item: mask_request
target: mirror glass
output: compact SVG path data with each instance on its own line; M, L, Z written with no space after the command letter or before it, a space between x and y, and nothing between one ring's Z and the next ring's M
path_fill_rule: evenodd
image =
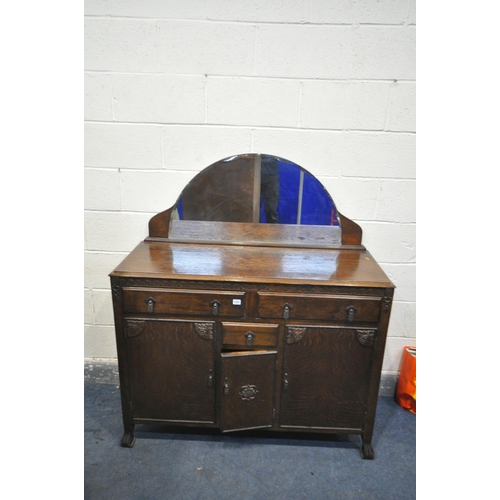
M207 221L246 222L257 222L269 224L319 225L339 226L338 212L332 199L324 187L312 174L293 162L276 156L264 154L243 154L221 160L203 170L186 186L173 208L171 219Z

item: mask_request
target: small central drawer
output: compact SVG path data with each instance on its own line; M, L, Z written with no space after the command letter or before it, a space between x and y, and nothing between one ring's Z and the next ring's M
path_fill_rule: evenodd
M277 338L279 325L267 324L245 323L234 323L222 322L222 341L224 346L244 346L249 347L256 346L260 347L273 346L277 346Z
M331 321L360 322L377 322L379 317L381 302L381 297L343 296L312 294L275 294L261 291L258 295L258 316L262 318L279 318L287 320L300 319L310 319Z
M125 313L154 313L176 315L239 317L244 316L245 292L204 291L194 290L168 290L157 288L129 288L123 287L123 308Z

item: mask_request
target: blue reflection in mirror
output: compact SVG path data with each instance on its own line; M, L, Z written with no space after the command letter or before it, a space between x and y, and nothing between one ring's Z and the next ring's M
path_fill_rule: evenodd
M261 155L261 196L260 223L300 224L305 225L339 225L338 213L332 199L322 184L311 174L294 163L280 158L268 155Z
M261 154L261 193L259 222L266 223L313 225L328 225L339 226L339 218L334 202L322 184L310 173L291 161L271 155ZM178 200L176 206L177 215L179 219L184 220L182 195ZM238 155L221 161L226 163L239 158Z

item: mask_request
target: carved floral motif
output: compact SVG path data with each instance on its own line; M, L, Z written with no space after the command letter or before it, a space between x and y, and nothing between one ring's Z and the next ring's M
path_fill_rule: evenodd
M288 326L287 329L287 344L292 344L297 343L302 340L305 334L306 330L306 328L302 327L298 327Z
M359 343L365 346L370 347L374 345L375 337L375 331L373 330L358 330L356 331L357 335L357 339Z
M392 300L392 297L384 297L383 300L383 310L384 312L388 312L389 311Z
M130 338L138 336L143 333L145 325L145 321L135 320L127 320L126 323L126 337Z
M197 334L202 338L206 340L213 340L214 336L214 324L212 323L195 323L195 329Z
M242 386L239 391L240 398L245 401L249 401L255 399L255 398L259 391L257 389L255 385L245 385L247 386Z

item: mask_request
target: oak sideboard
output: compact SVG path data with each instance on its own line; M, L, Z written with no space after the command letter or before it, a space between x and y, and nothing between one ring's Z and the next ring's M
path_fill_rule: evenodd
M328 193L313 175L289 161L268 155L246 154L224 159L201 171L185 188L174 206L150 219L148 236L110 273L116 336L124 433L120 444L131 448L135 443L134 428L139 424L211 427L227 433L255 429L278 431L361 435L361 457L374 458L372 439L385 345L395 287L363 244L361 227L340 213Z

